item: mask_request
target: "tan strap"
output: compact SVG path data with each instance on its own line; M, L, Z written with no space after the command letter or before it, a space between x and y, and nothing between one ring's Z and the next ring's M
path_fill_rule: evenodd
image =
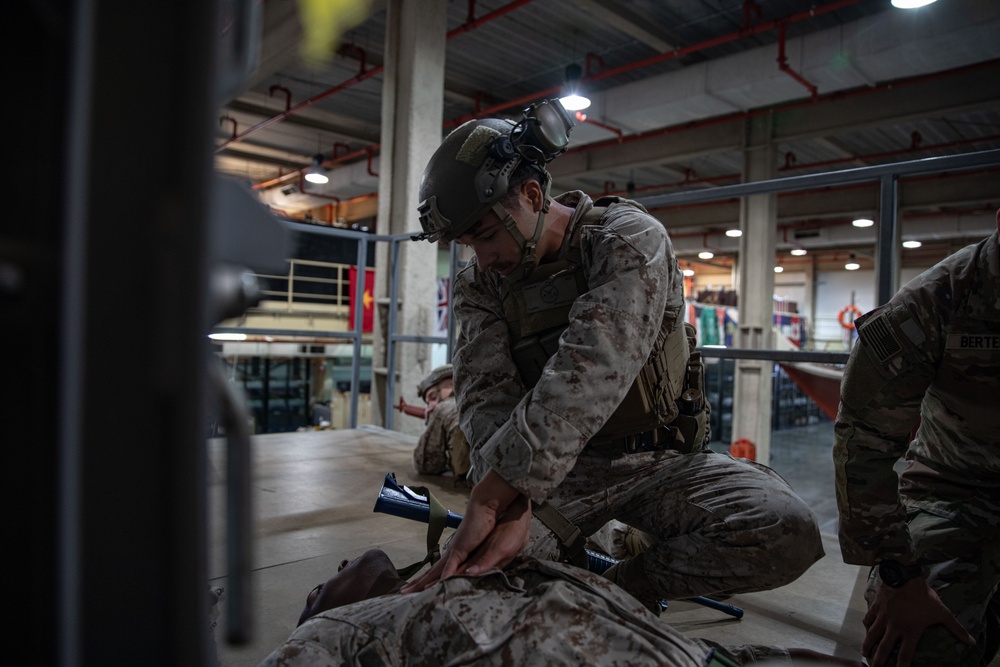
M398 575L404 581L421 569L426 564L434 565L440 558L440 552L439 541L447 522L447 511L427 487L411 487L414 492L427 498L429 505L428 531L426 540L427 554L422 560L396 570Z
M547 527L553 532L566 551L566 560L579 567L587 569L587 555L585 551L586 537L578 527L567 519L560 511L546 502L538 503L532 502L532 513Z

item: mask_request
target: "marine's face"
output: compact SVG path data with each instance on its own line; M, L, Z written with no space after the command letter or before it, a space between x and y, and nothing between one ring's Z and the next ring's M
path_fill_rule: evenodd
M354 559L342 561L337 573L326 582L317 586L308 594L305 607L299 619L299 624L320 612L389 593L398 591L404 583L399 577L389 557L380 549L373 549Z
M427 412L428 414L435 409L439 402L444 400L452 395L453 391L453 379L445 379L438 384L432 387L425 392L424 398L427 405Z
M522 254L520 246L503 222L494 212L490 211L475 225L465 234L458 237L458 242L471 248L475 255L480 269L496 271L500 276L507 276L520 264Z

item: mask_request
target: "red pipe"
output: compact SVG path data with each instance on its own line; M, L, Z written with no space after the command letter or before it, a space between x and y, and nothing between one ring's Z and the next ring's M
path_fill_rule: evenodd
M220 125L226 121L230 121L232 124L232 136L235 137L237 133L237 120L227 115L219 118Z
M477 28L518 8L533 1L534 0L516 0L493 11L488 13L479 19L474 18L475 0L469 0L469 9L466 23L451 31L446 34L446 40L465 33Z
M357 54L359 61L359 72L364 73L366 66L366 53L364 49L354 44L345 44L339 49L342 55L349 51Z
M693 129L708 127L713 125L791 110L815 103L811 100L798 100L784 103L686 123L654 130L625 137L624 142L642 141L647 139L664 136ZM840 91L821 95L818 101L838 101L935 79L978 70L997 67L1000 63L999 58L979 63L960 67L945 71L886 82L875 86L864 86L846 91ZM565 154L590 151L613 145L611 139L568 149Z
M381 144L377 144L370 147L363 148L341 156L323 162L321 166L329 166L367 155L370 151L378 150ZM257 190L262 189L279 184L304 173L309 167L304 167L298 170L254 185L252 189Z
M788 64L785 53L786 35L786 24L782 23L779 27L779 54L777 60L779 66L779 70L787 74L804 86L810 91L812 100L816 100L818 96L818 91L817 87L791 68Z
M273 96L273 95L276 90L284 92L286 99L286 112L291 106L291 91L287 88L283 86L275 84L269 88L269 96Z
M378 173L374 171L372 166L373 162L373 154L374 150L370 147L367 151L367 173L371 176L378 177Z
M351 79L318 94L302 102L271 118L264 120L248 129L239 135L217 146L216 152L220 151L231 143L241 140L258 131L288 117L317 102L333 94L370 78L384 71L384 66L380 65L365 72L363 71Z
M803 20L858 3L862 0L838 0L825 6L799 13L778 21L773 21L744 29L738 32L672 51L616 68L585 76L583 81L595 81L698 51L710 47L736 40L744 36L769 30L776 26ZM216 150L220 150L227 145L271 124L283 119L312 104L334 93L347 88L383 70L385 66L379 66L350 80L321 93L270 119L263 121L241 134L221 144ZM521 97L516 100L491 106L475 114L444 122L444 128L499 110L548 96L558 91L561 86L554 86L535 94ZM458 29L447 33L447 40L501 16L531 1L529 0L515 0L478 20L474 19ZM281 177L255 185L253 189L260 189L282 182ZM601 142L580 149L592 150L605 144ZM656 134L644 134L633 137L650 137ZM619 134L618 143L624 142L625 138ZM470 13L475 5L470 0Z
M799 100L752 110L725 115L658 129L614 140L614 143L620 143L645 140L718 124L794 109L815 102ZM1000 58L960 67L945 71L911 77L888 82L874 86L865 86L846 91L839 91L820 96L819 101L835 101L882 91L903 86L977 70L997 67L1000 62ZM588 152L612 145L612 139L569 149L566 154ZM801 169L856 160L858 156L824 162L796 165L795 168ZM253 185L254 190L278 184L288 179L287 175ZM636 189L637 192L677 186L684 183L669 183L661 185L646 186ZM694 183L741 177L737 174L718 176L690 182ZM341 157L332 162L338 162L363 155L367 150L361 150ZM991 140L995 137L988 137L984 139L954 142L937 146L943 147L978 141ZM503 105L494 108L507 108ZM933 148L928 145L925 150ZM886 155L894 153L890 151Z
M578 112L578 117L583 116L583 122L586 122L610 131L616 134L618 138L618 143L622 143L624 140L624 135L622 130L592 119Z
M744 37L774 29L782 25L810 19L823 14L857 4L863 0L837 0L821 7L816 7L784 18L763 23L686 47L680 48L582 78L581 82L591 82L600 80L700 51L712 47L738 40ZM490 107L480 112L484 115L546 98L559 90L562 86L554 86L547 89ZM446 122L445 127L456 126L478 117L475 113L466 115Z
M305 181L303 176L300 172L299 177L299 190L304 195L336 201L338 205L341 201L340 197L329 195L312 192L307 192L305 186L306 181Z
M242 139L274 123L289 117L315 103L337 92L344 90L375 76L384 70L384 65L379 65L365 71L365 62L364 51L353 45L346 45L340 50L356 50L361 52L361 67L358 75L331 88L327 89L273 117L263 121L218 146L216 152L220 151L229 144ZM446 34L446 39L450 39L454 36L472 30L533 0L516 0L489 13L480 19L475 19Z
M338 149L342 147L345 150L350 150L350 146L348 144L341 142L334 142L332 150L332 162L337 162L339 150Z

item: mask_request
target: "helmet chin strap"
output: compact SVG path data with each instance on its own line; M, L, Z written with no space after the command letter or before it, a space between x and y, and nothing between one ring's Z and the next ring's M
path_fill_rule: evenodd
M507 277L511 279L522 279L527 277L537 265L536 247L543 230L544 219L549 210L551 202L549 195L551 183L551 178L546 172L543 187L543 203L538 215L534 234L530 240L526 239L517 227L514 219L498 202L493 205L492 210L501 220L521 248L521 261L517 269Z

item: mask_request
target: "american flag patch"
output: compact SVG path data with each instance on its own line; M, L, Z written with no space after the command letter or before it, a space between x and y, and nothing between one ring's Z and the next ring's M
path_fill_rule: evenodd
M869 347L879 361L884 363L902 351L902 347L896 337L888 320L888 313L884 313L869 319L858 330L858 334L865 345Z

